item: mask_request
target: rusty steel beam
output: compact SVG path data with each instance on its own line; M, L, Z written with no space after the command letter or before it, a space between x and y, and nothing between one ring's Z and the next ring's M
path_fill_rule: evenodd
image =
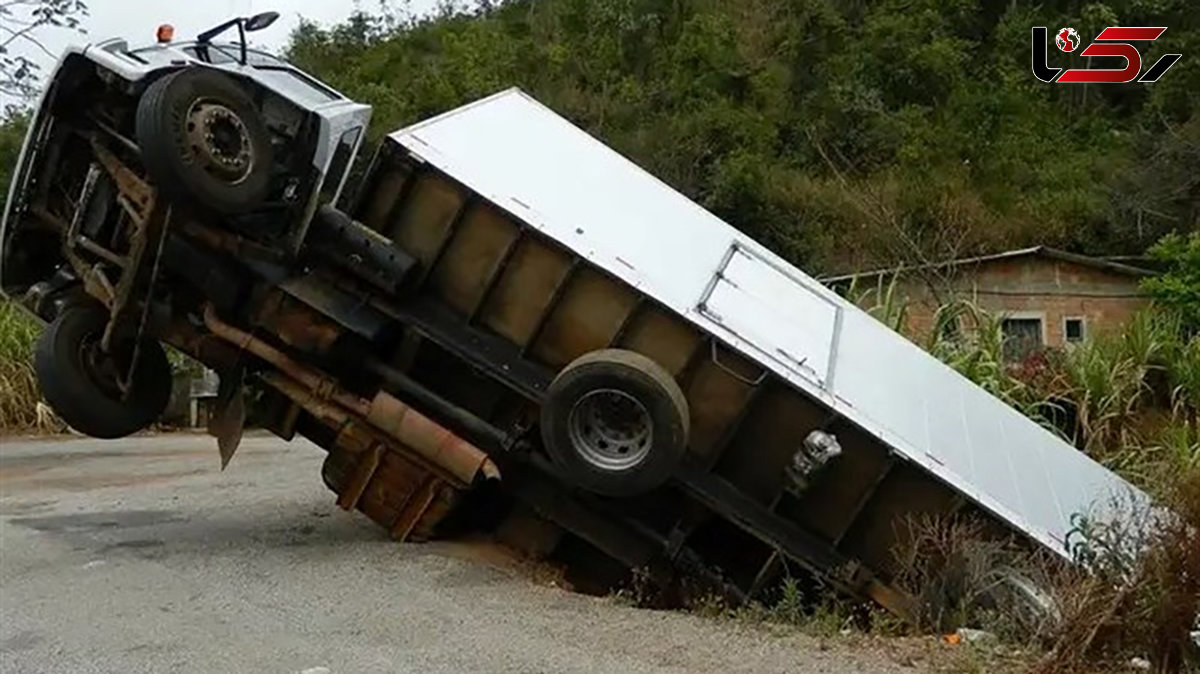
M481 475L486 479L499 478L499 469L483 451L386 392L380 391L369 401L344 390L331 378L296 361L261 339L221 321L209 304L204 311L205 324L212 333L270 363L310 391L312 395L360 418L434 464L441 467L465 484L471 484Z
M351 510L357 506L369 483L377 470L382 458L383 448L382 444L376 443L371 448L360 456L354 471L340 495L336 504L344 510Z
M423 482L421 486L409 496L399 513L389 532L392 538L399 541L407 540L413 530L429 509L437 495L439 484L437 479L431 477Z
M469 486L444 468L415 453L336 404L317 398L314 392L277 371L268 371L257 374L259 379L293 401L319 423L337 432L332 446L347 454L361 457L379 447L402 454L407 461L437 476L446 483L458 488ZM372 476L368 475L363 483L364 488ZM325 447L329 452L334 450L330 447Z
M489 478L499 477L498 469L483 452L470 443L398 399L381 391L370 402L366 417L368 422L417 451L431 461L445 468L469 484L477 474L482 473Z

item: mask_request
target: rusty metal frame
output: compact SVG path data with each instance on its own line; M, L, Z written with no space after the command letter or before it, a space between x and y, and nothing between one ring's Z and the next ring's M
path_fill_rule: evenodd
M840 532L833 538L832 545L839 548L845 537L853 528L867 505L898 463L897 459L889 452L884 464L876 475L863 491L859 498L850 510L850 516Z
M366 451L361 454L351 475L338 498L337 505L344 510L351 510L355 508L362 498L370 481L381 463L384 447L382 443L376 442Z
M435 498L440 487L440 481L432 475L423 481L420 487L410 494L401 508L390 530L390 534L393 539L403 541L407 539L422 517L429 508Z
M647 297L640 293L635 293L635 302L621 322L616 331L610 340L609 345L613 349L619 346L648 303Z
M765 390L770 386L770 379L766 378L753 385L747 384L749 390L741 407L734 416L729 425L717 440L703 464L703 468L707 471L712 471L735 439L742 425L751 413L756 402L763 396Z
M102 349L111 350L113 336L121 324L130 317L136 302L134 296L149 267L149 277L139 321L134 337L134 350L128 372L119 384L124 394L128 395L138 364L142 339L148 320L151 296L159 274L161 258L170 223L172 209L170 205L158 199L154 188L125 165L94 136L90 139L96 159L113 180L117 190L117 202L130 217L130 250L110 304L110 317L101 342ZM156 241L153 251L148 247Z
M421 271L416 286L421 289L428 283L445 254L452 245L462 224L470 213L481 204L480 200L471 193L467 193L462 202L448 223L441 239L427 267ZM397 213L402 214L402 210Z
M507 245L493 268L489 273L479 297L468 314L466 321L468 325L474 325L506 270L514 254L526 237L526 228L518 227L516 233Z
M128 395L140 356L141 341L149 318L149 296L157 279L171 213L170 206L158 201L153 187L126 166L93 135L87 135L95 160L88 169L72 218L63 231L62 253L83 283L85 290L108 307L110 315L101 340L101 349L110 352L114 335L130 316L136 303L134 296L149 267L149 285L134 336L134 349L128 371L116 382L124 395ZM80 231L100 177L104 172L109 175L117 188L116 203L129 217L128 233L130 250L126 256L122 256L85 237ZM81 249L120 269L120 274L115 286L108 278L101 264L89 264L80 253ZM34 215L60 229L64 223L43 208L34 207ZM151 250L150 241L157 242Z
M582 265L581 260L577 257L572 257L563 275L556 284L549 300L525 344L520 347L520 357L525 359L535 347L571 282Z

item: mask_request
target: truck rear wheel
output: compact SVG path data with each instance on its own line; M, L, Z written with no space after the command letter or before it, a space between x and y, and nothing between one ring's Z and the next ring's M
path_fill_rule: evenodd
M133 340L115 342L111 353L104 353L99 346L109 317L104 308L93 302L68 304L42 334L35 348L34 366L41 391L52 408L73 429L92 437L108 439L124 437L147 427L161 415L169 401L172 385L170 367L162 347L155 341L143 341L128 395L123 396L118 381L127 375L133 352Z
M541 432L546 450L568 479L578 486L596 493L612 496L631 496L648 491L664 483L676 469L687 447L689 422L688 406L684 395L669 373L652 360L640 354L620 349L604 349L582 356L567 366L551 383L541 410Z
M245 90L227 75L206 68L187 68L163 77L149 86L139 102L136 118L136 134L144 165L152 181L169 198L189 201L225 215L244 213L260 206L268 196L273 153L268 130L259 112Z

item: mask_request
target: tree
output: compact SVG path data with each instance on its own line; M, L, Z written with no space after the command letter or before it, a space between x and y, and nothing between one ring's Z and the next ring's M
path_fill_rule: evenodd
M86 0L0 0L0 95L25 99L36 93L40 68L36 61L16 51L23 46L42 52L49 58L56 59L58 55L50 52L37 37L37 31L47 27L57 27L79 30L81 20L87 16Z
M27 122L27 116L23 113L14 110L4 114L0 114L0 213L4 212L12 172L15 167L25 133Z
M1188 236L1172 233L1166 236L1149 250L1149 254L1165 267L1163 274L1144 280L1143 286L1154 298L1157 303L1178 315L1187 331L1193 334L1200 334L1200 232L1193 232Z

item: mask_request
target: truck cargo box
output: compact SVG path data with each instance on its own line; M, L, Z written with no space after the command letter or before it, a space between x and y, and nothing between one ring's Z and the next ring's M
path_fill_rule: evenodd
M579 356L611 347L648 355L675 378L688 400L691 438L673 482L683 501L697 502L764 546L741 556L755 560L744 575L752 580L781 554L829 577L864 564L874 577L887 578L902 521L915 514L976 509L1061 556L1070 558L1069 537L1080 516L1109 519L1147 501L1144 494L1051 432L1027 418L818 282L515 88L391 134L381 149L356 208L356 216L417 260L422 270L416 297L400 312L421 334L534 404L542 404L552 377ZM632 514L674 544L705 536L686 506L675 502ZM806 438L816 429L837 437L839 453L797 486L793 469Z

